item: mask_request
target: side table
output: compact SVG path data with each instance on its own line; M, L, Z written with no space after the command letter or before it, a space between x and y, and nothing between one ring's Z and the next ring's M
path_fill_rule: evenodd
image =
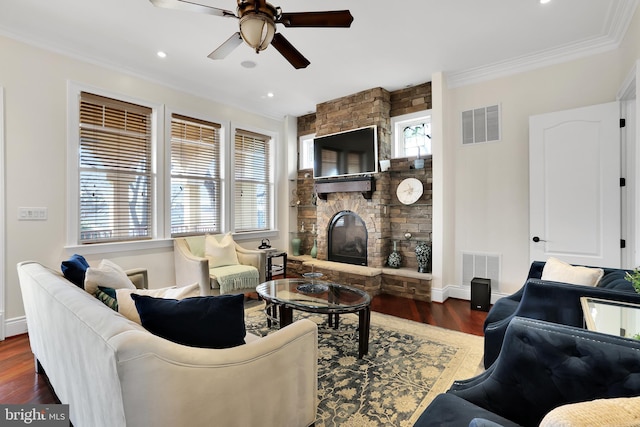
M273 276L279 275L283 275L284 278L286 278L287 252L283 251L275 250L269 250L266 254L267 267L266 268L266 280L268 281L273 279ZM281 258L282 264L274 264L274 258Z

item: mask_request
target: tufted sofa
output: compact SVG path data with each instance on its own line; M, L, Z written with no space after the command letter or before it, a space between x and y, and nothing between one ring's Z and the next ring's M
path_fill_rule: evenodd
M573 327L517 317L509 323L500 355L492 366L480 375L470 379L455 382L448 392L437 396L422 414L414 427L447 427L500 425L505 426L538 426L550 411L568 404L593 400L640 396L640 341L608 335ZM559 423L565 426L578 424ZM639 425L630 422L623 425ZM633 402L639 404L636 397Z
M484 325L484 364L487 369L496 359L500 351L508 324L516 316L545 321L583 328L584 320L580 299L584 296L628 302L640 303L640 294L636 293L631 283L625 280L625 275L628 270L605 268L603 276L595 287L540 280L546 262L536 261L532 263L524 286L514 294L499 299L493 306L486 317Z

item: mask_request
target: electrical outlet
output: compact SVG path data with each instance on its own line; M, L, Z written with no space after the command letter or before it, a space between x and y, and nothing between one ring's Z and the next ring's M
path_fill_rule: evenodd
M42 221L47 220L48 216L47 207L19 207L18 210L18 220L35 221Z

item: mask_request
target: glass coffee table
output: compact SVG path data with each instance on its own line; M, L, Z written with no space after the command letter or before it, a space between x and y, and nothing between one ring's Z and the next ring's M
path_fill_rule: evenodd
M358 332L359 336L358 357L361 358L368 353L370 322L370 307L371 297L364 291L348 286L310 278L292 278L267 281L257 286L256 290L260 298L265 300L267 304L266 310L269 326L272 321L277 321L281 329L293 322L293 310L322 314L328 314L328 325L337 329L339 322L339 314L357 313L359 318Z

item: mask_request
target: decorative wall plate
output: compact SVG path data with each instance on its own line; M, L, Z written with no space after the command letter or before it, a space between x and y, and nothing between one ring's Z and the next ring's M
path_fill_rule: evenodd
M398 185L396 193L399 201L404 204L407 205L415 203L423 194L423 185L421 181L415 178L406 178Z

